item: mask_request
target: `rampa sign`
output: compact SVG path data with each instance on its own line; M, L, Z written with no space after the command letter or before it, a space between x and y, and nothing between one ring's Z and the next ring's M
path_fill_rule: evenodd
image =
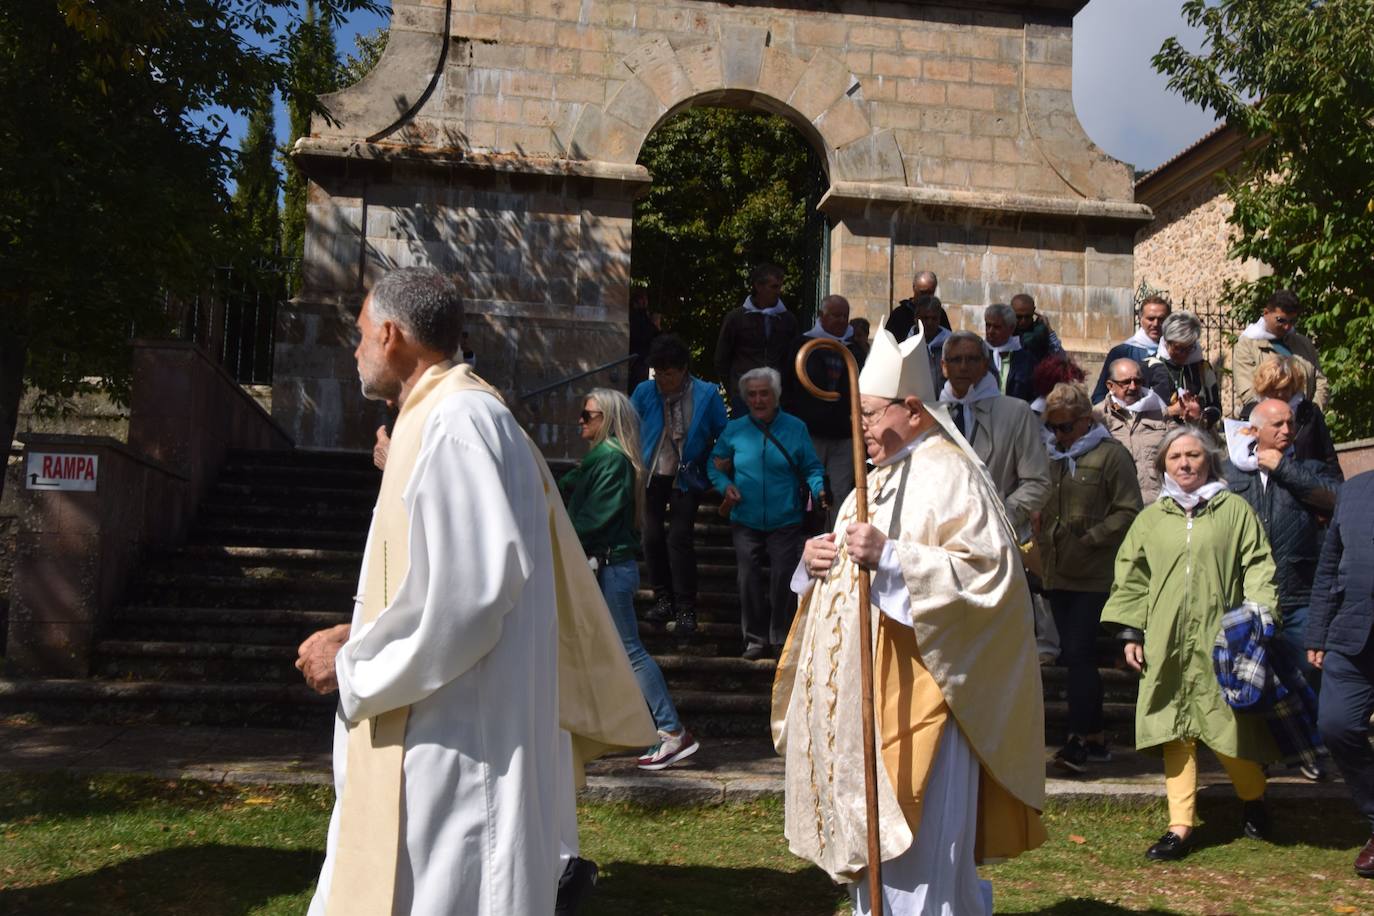
M27 489L94 492L97 488L98 472L98 456L93 454L73 454L30 452L27 456L25 479Z

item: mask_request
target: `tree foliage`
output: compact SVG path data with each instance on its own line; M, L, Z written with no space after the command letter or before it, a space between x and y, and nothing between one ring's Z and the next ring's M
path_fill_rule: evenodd
M1237 232L1231 256L1257 259L1273 268L1273 276L1228 285L1223 299L1232 310L1250 318L1275 288L1292 287L1305 306L1304 329L1317 340L1324 372L1332 384L1333 431L1350 438L1374 435L1374 5L1367 0L1189 0L1183 4L1183 17L1206 36L1200 53L1190 53L1171 38L1154 58L1155 69L1168 76L1170 88L1214 113L1248 136L1267 140L1226 184L1235 208L1230 219Z
M340 64L338 81L340 86L349 86L358 82L374 68L384 52L389 34L388 27L380 27L368 33L359 32L354 37L355 52L348 55Z
M796 311L806 310L817 267L818 240L807 236L815 222L814 207L825 184L819 162L803 137L781 117L724 109L692 108L662 124L646 140L639 160L653 175L651 190L636 204L632 256L633 283L648 289L651 309L665 314L664 329L680 334L695 353L694 370L711 377L711 360L698 357L713 352L722 317L748 294L748 273L754 263L770 260L785 269L783 300Z
M290 123L290 135L284 152L288 153L298 139L309 133L311 116L315 109L316 97L339 88L340 72L332 25L317 15L315 0L306 0L304 20L293 36L289 46L289 83L284 92ZM306 221L306 201L308 180L288 154L285 158L286 173L282 227L284 256L297 262L302 258Z
M278 197L281 184L275 161L277 153L273 99L265 94L251 113L234 170L235 189L232 208L235 224L235 233L246 255L254 259L275 258L280 251L281 231Z
M59 398L93 383L118 395L128 386L130 336L155 332L164 325L164 294L193 295L226 250L225 218L231 206L225 186L235 159L220 110L247 112L266 94L286 87L287 46L297 29L295 0L14 0L0 4L0 216L0 311L6 323L0 338L0 441L10 442L25 386ZM346 10L377 7L369 0L319 0L321 20L334 24Z

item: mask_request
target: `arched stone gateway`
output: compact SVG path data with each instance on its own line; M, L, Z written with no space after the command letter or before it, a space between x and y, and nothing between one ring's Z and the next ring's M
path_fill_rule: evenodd
M1130 170L1095 147L1080 128L1071 102L1072 18L1084 0L900 2L861 0L760 0L739 4L670 0L395 0L390 41L376 69L356 85L325 98L330 118L317 118L293 154L311 178L304 290L281 312L273 411L304 446L355 447L370 443L376 413L363 405L354 382L349 329L364 288L385 268L425 263L453 272L463 288L479 370L513 396L624 354L633 202L653 178L635 162L645 138L662 121L691 106L716 105L779 113L801 130L822 157L830 186L820 205L830 223L830 286L874 322L907 294L916 269L936 270L943 299L959 325L979 328L982 306L1030 291L1070 347L1096 353L1131 332L1132 234L1150 211L1134 203ZM547 399L530 417L550 454L565 454L578 384Z

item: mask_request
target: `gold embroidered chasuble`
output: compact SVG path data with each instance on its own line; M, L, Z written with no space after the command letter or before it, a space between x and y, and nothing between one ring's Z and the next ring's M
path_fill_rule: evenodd
M572 733L577 784L584 782L582 764L612 749L651 745L657 734L615 627L560 498L552 474L534 442L526 437L540 472L548 507L554 579L558 621L559 726ZM339 803L339 830L327 911L330 916L376 916L393 912L395 874L404 822L403 799L404 747L409 706L348 724L346 777ZM426 371L406 400L396 421L373 519L364 574L360 623L371 623L388 608L409 568L410 519L403 498L420 454L427 419L448 395L473 390L503 399L467 365L442 362Z
M1027 586L1001 504L982 467L937 430L902 460L869 473L870 522L894 539L911 603L912 628L874 609L875 701L879 750L879 828L883 860L893 859L910 848L919 826L925 791L943 725L959 727L980 761L977 861L1010 857L1040 844L1045 838L1039 815L1044 796L1042 691ZM855 602L859 569L847 554L844 531L856 518L855 493L841 507L835 530L840 554L826 577L816 582L802 601L777 668L772 707L774 741L786 760L786 832L793 852L818 864L837 881L854 881L867 864Z

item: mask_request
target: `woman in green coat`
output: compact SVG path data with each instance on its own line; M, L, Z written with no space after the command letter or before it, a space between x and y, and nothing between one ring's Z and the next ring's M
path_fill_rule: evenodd
M1275 570L1268 541L1258 517L1242 499L1226 491L1210 434L1196 427L1184 426L1171 431L1162 441L1157 462L1163 483L1160 498L1137 517L1117 554L1113 590L1101 618L1125 626L1125 661L1142 676L1137 703L1136 738L1138 749L1157 749L1163 753L1170 815L1170 829L1145 853L1151 859L1174 860L1187 855L1196 814L1196 743L1204 742L1223 764L1243 802L1243 830L1249 837L1264 838L1269 826L1264 802L1265 778L1260 764L1278 757L1262 716L1237 715L1223 699L1210 656L1225 612L1249 600L1278 612Z
M643 694L659 730L660 742L639 758L638 765L645 770L660 770L684 759L697 751L700 745L681 723L660 669L641 643L633 601L639 582L637 556L640 540L638 526L642 502L644 470L641 464L637 414L627 396L613 389L595 389L586 397L578 422L581 437L592 445L580 463L560 481L560 489L574 527L592 566Z

